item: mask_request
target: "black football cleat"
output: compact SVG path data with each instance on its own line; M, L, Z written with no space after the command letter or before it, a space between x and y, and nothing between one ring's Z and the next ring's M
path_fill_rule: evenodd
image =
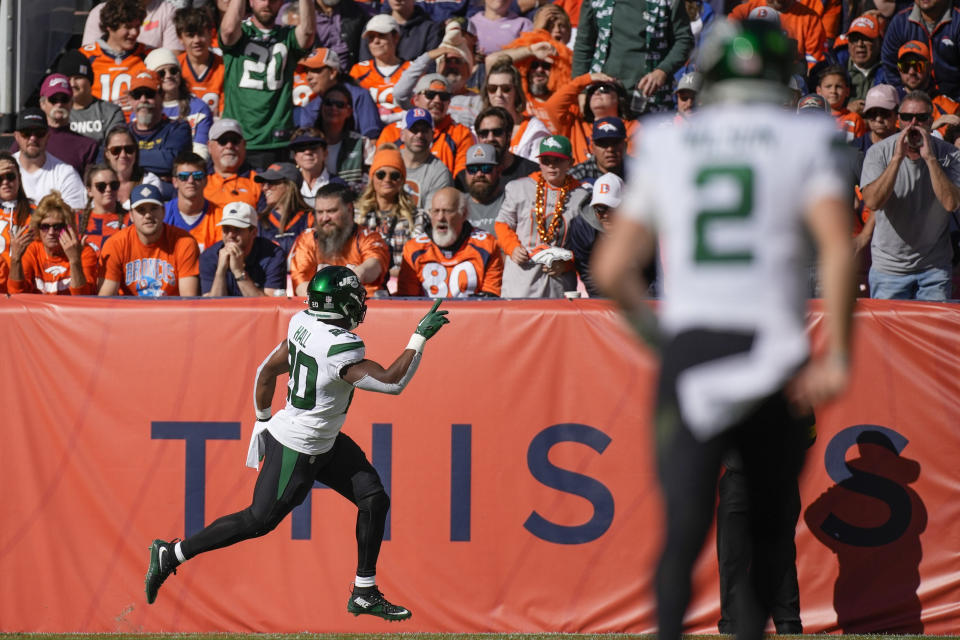
M152 604L156 599L159 588L171 573L176 573L177 560L175 555L173 542L168 543L162 540L157 539L152 542L150 549L150 562L145 581L145 591L148 604Z
M364 614L376 616L389 621L399 621L409 619L412 614L408 609L393 604L386 600L382 593L375 586L364 588L354 587L347 606L347 611L357 616Z

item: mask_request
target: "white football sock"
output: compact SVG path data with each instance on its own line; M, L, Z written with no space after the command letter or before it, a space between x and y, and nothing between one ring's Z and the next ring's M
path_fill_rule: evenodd
M367 577L356 576L354 583L356 587L364 588L371 587L375 586L375 576L371 576Z
M181 549L182 542L177 542L174 546L174 552L178 562L182 563L186 561L186 559Z

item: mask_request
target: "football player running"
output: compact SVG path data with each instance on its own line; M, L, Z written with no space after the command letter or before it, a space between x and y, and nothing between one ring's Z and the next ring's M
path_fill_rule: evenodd
M306 497L316 481L327 485L358 506L356 533L358 549L357 572L347 610L355 615L370 614L390 621L410 618L411 610L388 602L375 584L376 567L390 501L379 476L358 445L341 431L355 389L399 395L411 380L419 365L424 345L447 322L446 311L438 311L439 299L420 321L405 350L387 369L365 357L364 342L352 331L364 320L366 291L351 268L331 265L320 270L310 281L307 294L309 308L291 317L286 337L258 368L255 385L257 422L248 450L247 465L255 469L263 461L249 508L218 519L199 532L181 541L154 540L150 549L150 562L145 581L147 603L153 603L163 582L181 564L196 555L269 533ZM270 407L278 375L289 373L286 407L272 415Z
M752 545L749 578L737 580L737 640L760 640L776 593L792 560L780 547L792 543L796 514L791 517L790 492L801 469L808 434L802 418L813 405L833 399L847 384L853 289L852 248L848 226L852 213L842 173L844 146L830 118L803 118L785 111L793 52L785 36L767 21L719 23L700 51L700 70L705 74L704 107L679 127L646 126L618 216L592 263L596 283L618 303L641 337L656 345L662 360L654 425L658 475L664 494L666 534L655 581L660 639L679 640L691 591L691 572L712 521L721 457L727 451L739 451L747 477ZM805 327L811 238L818 251L825 312L826 351L811 358ZM665 273L658 328L646 308L640 266L653 255L655 234L659 235Z

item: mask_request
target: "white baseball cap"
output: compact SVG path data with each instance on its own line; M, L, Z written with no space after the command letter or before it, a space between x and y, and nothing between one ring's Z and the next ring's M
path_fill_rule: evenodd
M222 220L216 226L228 226L242 228L257 227L257 215L255 209L247 203L238 201L229 203L223 208Z
M367 33L372 32L387 34L395 31L399 32L399 25L395 18L389 14L378 14L370 19L366 24L361 37L365 37Z
M144 63L148 70L154 71L163 66L172 65L179 68L179 62L176 56L171 50L163 48L158 48L151 51L144 59Z
M615 208L620 206L622 199L622 191L624 183L620 177L613 173L606 173L596 180L593 186L593 194L590 202L591 206L599 204Z

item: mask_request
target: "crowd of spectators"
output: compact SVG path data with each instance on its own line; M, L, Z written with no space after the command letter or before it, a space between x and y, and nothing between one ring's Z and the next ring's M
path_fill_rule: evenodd
M631 168L631 150L645 127L684 126L708 91L696 67L701 44L718 20L760 19L777 23L796 47L791 108L800 117L832 117L850 149L850 189L858 213L851 245L860 260L861 296L942 300L959 298L960 226L960 62L960 11L948 0L850 0L353 0L105 0L90 11L79 48L58 55L37 91L38 101L19 110L10 151L0 152L0 293L216 296L301 295L314 271L329 264L350 266L373 295L548 297L597 295L588 271L592 247L608 228ZM655 282L656 264L644 266Z

